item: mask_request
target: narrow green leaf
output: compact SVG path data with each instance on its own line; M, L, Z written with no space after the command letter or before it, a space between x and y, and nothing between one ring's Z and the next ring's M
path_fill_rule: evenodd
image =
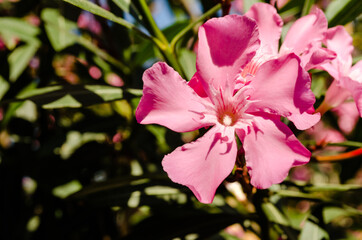
M19 47L14 50L8 57L9 66L10 66L9 74L9 78L11 82L13 82L17 80L17 79L26 68L28 65L30 61L37 51L40 45L40 41L35 40L34 41L27 44Z
M85 88L95 93L101 97L104 101L109 101L121 99L123 96L123 92L121 88L113 87L109 86L95 85L86 85Z
M304 3L302 11L302 16L304 16L308 14L309 14L309 12L311 8L315 1L316 0L305 0Z
M135 30L140 33L144 33L141 31L132 24L121 18L114 15L114 14L91 2L86 0L64 0L64 1L69 3L82 9L90 12L94 14L102 17L119 24L131 30ZM146 34L141 34L144 35Z
M327 232L316 224L311 221L308 220L305 224L303 228L299 237L299 240L320 240L324 239L328 240L329 238L329 236Z
M112 0L119 8L128 13L130 9L131 0Z
M338 25L344 25L353 20L361 14L362 10L362 1L360 0L333 0L328 6L325 12L326 18L327 18L329 27L332 27Z
M290 226L289 220L284 216L282 212L280 212L278 208L273 204L269 202L265 203L263 203L261 207L264 212L269 220L269 221L286 226Z
M81 103L80 103L69 94L68 94L63 97L57 100L47 104L43 105L42 107L46 109L64 108L78 108L82 106Z
M42 11L41 16L42 19L45 23L45 29L49 39L53 47L56 51L60 51L67 47L72 45L76 43L77 37L71 33L77 30L77 25L73 22L66 19L61 15L57 9L53 9L47 8Z
M19 99L26 99L31 97L48 93L58 90L59 90L63 87L58 85L56 86L50 86L42 88L31 89L27 91L21 93L16 97Z

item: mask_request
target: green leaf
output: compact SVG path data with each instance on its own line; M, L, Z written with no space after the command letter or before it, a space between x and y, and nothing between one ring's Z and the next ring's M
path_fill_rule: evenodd
M42 107L46 109L64 108L78 108L82 106L82 104L80 103L69 94L66 95L59 99L50 103L43 105Z
M324 77L320 76L313 76L312 84L311 89L316 97L317 98L319 98L325 94L326 90L326 82Z
M284 216L282 212L280 212L278 208L273 204L269 202L265 203L264 203L261 205L262 209L266 215L269 220L269 221L286 226L290 226L289 220Z
M147 125L146 127L148 131L150 131L156 138L158 147L160 148L161 152L167 152L170 150L168 145L166 141L166 135L167 129L161 126L153 125Z
M362 1L360 0L333 0L328 6L325 12L326 17L328 21L328 25L329 27L333 27L337 25L344 25L353 20L361 14L362 10Z
M341 216L347 216L351 214L348 211L341 208L335 207L325 207L323 210L323 219L325 224L327 224L329 223L336 218L340 217Z
M13 82L17 80L17 79L26 68L28 65L30 61L37 51L40 45L40 42L36 40L33 41L28 43L28 44L18 47L8 56L8 60L10 68L9 73L9 78L11 82Z
M8 82L0 75L0 100L1 100L8 90L10 86Z
M91 2L86 0L63 0L82 9L90 12L94 14L102 17L117 23L131 30L135 28L132 24L123 19L116 16L114 14Z
M9 37L16 37L24 41L33 41L40 32L39 28L32 25L24 20L22 20L18 18L7 17L3 17L1 18L0 19L0 35L3 35Z
M128 13L130 9L131 0L112 0L119 8Z
M182 67L186 76L187 80L190 80L196 71L196 54L192 51L185 49L181 49L179 53L179 60Z
M124 64L110 55L105 51L101 49L89 40L84 37L76 35L77 28L77 24L64 18L57 9L44 9L42 13L42 19L46 22L45 27L47 33L51 43L53 47L56 51L60 51L67 47L77 43L81 45L99 57L107 61L122 70L126 74L130 74L130 69Z
M309 220L307 220L303 228L299 237L299 240L316 240L329 239L329 236L327 232L319 226L313 222Z
M17 97L19 99L26 99L31 97L48 93L58 90L62 89L62 86L56 85L58 86L50 86L42 88L30 89L30 90L19 93Z
M121 99L123 96L123 92L121 88L113 87L109 86L97 85L86 85L85 88L95 93L99 96L105 101L111 101Z
M250 9L252 5L258 2L261 2L261 0L244 0L243 2L243 6L244 12L246 12Z
M73 22L66 19L61 15L57 9L53 9L47 8L42 11L41 16L42 19L45 23L45 29L49 39L53 47L56 51L60 51L67 47L72 45L76 43L77 37L73 34L77 29L77 25Z

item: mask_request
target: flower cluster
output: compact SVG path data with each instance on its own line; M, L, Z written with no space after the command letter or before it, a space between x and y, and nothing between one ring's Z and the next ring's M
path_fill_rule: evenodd
M298 130L305 130L316 124L320 119L320 113L314 113L315 96L310 88L311 80L307 71L313 68L326 69L336 80L337 85L351 91L358 107L362 107L361 63L351 68L350 51L341 50L338 43L340 34L345 34L343 28L339 27L328 30L327 21L322 11L317 8L310 14L297 20L289 30L283 43L279 49L279 43L283 22L272 5L257 2L244 16L230 15L209 20L199 28L196 67L197 71L189 82L184 81L179 74L165 63L159 62L146 70L143 76L144 85L142 98L136 112L137 121L142 124L159 124L177 132L186 132L208 127L208 131L196 141L183 145L164 157L162 164L172 181L182 184L190 188L199 201L206 203L212 202L217 188L221 183L233 170L238 152L237 136L242 144L239 148L245 152L245 162L250 178L250 183L257 188L268 188L273 184L282 182L286 177L291 167L304 164L309 161L311 154L299 141L290 129L281 121L282 117L292 121ZM323 42L327 48L322 47Z

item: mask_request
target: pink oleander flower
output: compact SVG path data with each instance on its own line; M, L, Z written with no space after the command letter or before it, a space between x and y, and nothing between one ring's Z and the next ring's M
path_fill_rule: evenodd
M322 112L338 106L353 96L360 117L362 117L362 61L357 62L353 67L352 64L352 53L354 49L352 43L352 38L344 28L343 26L337 26L332 28L328 29L324 42L328 49L335 51L338 57L329 63L325 63L321 65L321 68L327 71L334 79L331 85L327 90L324 102L321 108Z
M264 3L255 3L245 15L255 20L259 29L261 45L255 56L249 64L248 68L252 71L258 66L268 60L292 53L294 53L300 57L301 61L301 66L307 71L313 68L318 68L321 64L329 61L336 57L334 52L322 47L322 41L326 33L328 24L323 12L319 9L315 8L312 13L297 20L290 28L279 50L279 40L280 40L283 22L276 10L272 5ZM320 113L313 114L315 109L311 108L310 111L304 113L302 118L305 122L300 122L299 129L306 129L315 124L320 120ZM298 114L293 117L300 117Z
M311 13L295 21L288 31L279 51L278 52L279 40L280 40L283 22L276 10L272 5L264 3L255 3L245 15L255 20L258 26L260 35L261 46L256 55L252 61L254 65L264 61L266 59L270 59L293 52L301 58L301 63L304 69L308 71L313 68L317 68L322 64L330 61L336 57L334 52L326 48L322 48L322 42L327 31L328 23L323 11L317 8L314 8Z
M252 71L248 67L260 44L258 30L255 21L245 16L229 15L224 17L211 19L199 28L199 40L197 52L196 67L197 71L189 83L182 79L180 75L165 63L159 61L143 73L143 96L136 111L136 120L142 124L159 124L177 132L187 132L206 127L211 127L204 135L195 141L179 147L163 158L162 165L172 181L188 186L200 202L211 203L214 197L216 189L231 172L235 164L238 149L235 134L239 137L245 152L245 158L252 185L258 188L267 188L284 180L291 167L308 163L311 154L298 140L287 126L281 122L280 117L286 117L299 126L305 127L303 116L313 105L315 98L310 89L310 76L301 66L299 57L293 53L287 54L265 62ZM244 83L240 82L241 76Z

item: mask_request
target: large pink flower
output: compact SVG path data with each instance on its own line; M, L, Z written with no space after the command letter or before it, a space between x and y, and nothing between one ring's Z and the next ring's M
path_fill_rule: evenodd
M268 60L292 53L294 53L300 57L301 61L301 66L307 71L333 59L336 56L334 52L322 47L322 41L327 30L327 21L322 11L316 8L312 13L297 20L289 29L284 41L279 50L279 40L280 40L283 22L276 10L272 5L264 3L255 3L245 15L255 20L259 29L261 45L255 56L249 64L251 69L256 69L255 66L258 66ZM293 121L298 129L305 130L316 124L320 119L320 113L313 114L314 110L312 107L310 112L305 112L301 119ZM300 118L298 114L293 116Z
M352 38L342 26L337 26L328 30L324 41L326 46L332 51L336 52L337 56L334 60L329 63L322 64L321 67L325 70L335 79L334 81L327 91L324 104L328 106L322 106L326 109L336 107L346 100L351 96L353 97L360 115L362 118L362 61L357 62L353 67L352 64L352 53L353 51Z
M245 15L255 20L259 28L261 44L261 47L258 51L256 57L252 60L255 62L260 61L259 58L273 58L277 56L288 54L292 52L300 57L302 66L307 70L318 67L321 64L329 61L335 58L335 53L328 49L322 47L322 42L327 31L328 23L323 11L315 7L310 14L300 18L290 27L278 53L279 40L280 40L283 22L276 10L272 5L264 3L255 3Z
M206 203L212 202L217 188L220 184L231 172L235 164L237 149L236 134L242 142L247 166L251 179L251 184L259 188L266 188L285 179L291 167L307 163L311 154L298 140L287 126L280 121L280 117L284 116L296 122L303 122L303 114L314 105L315 98L310 89L310 77L300 65L300 59L293 52L263 63L251 72L248 66L259 47L259 35L255 21L245 16L230 15L220 18L215 18L208 21L199 29L199 41L196 64L198 69L189 84L165 63L159 62L144 72L143 79L144 83L143 96L136 111L136 119L143 124L159 124L178 132L192 131L204 127L211 127L204 135L194 142L183 145L164 157L162 164L172 181L185 185L191 189L199 201Z

